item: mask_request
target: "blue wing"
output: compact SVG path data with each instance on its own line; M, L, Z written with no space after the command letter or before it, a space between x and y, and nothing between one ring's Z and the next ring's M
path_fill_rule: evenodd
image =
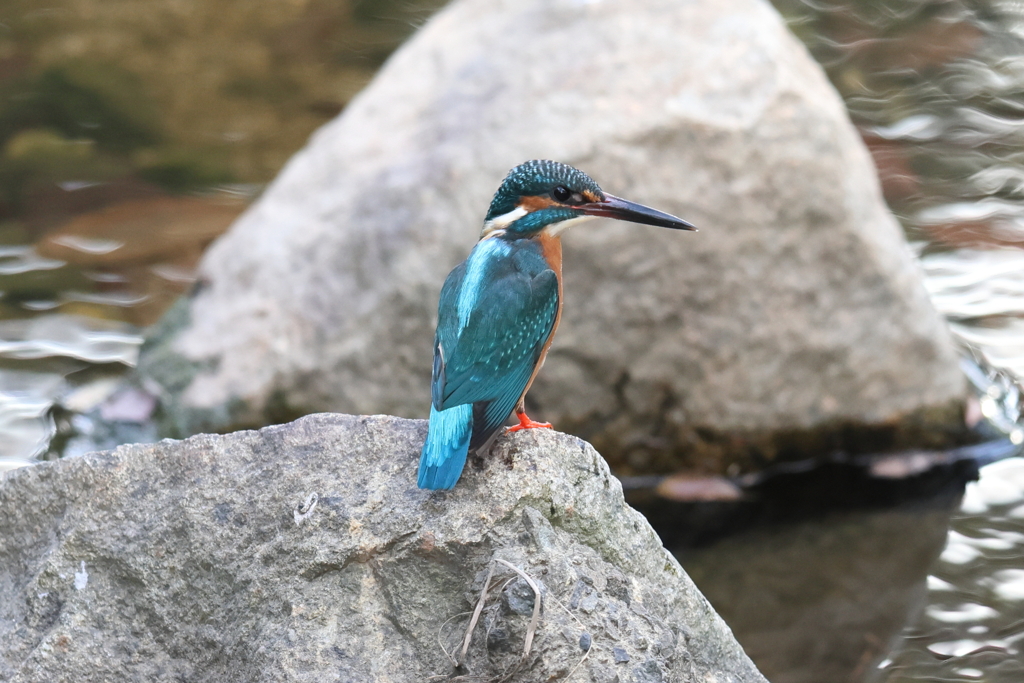
M558 280L541 253L539 244L525 240L490 247L485 240L478 245L490 250L472 256L452 272L442 290L436 339L432 394L434 409L445 410L458 405L473 404L473 417L471 449L480 448L502 426L522 396L553 330L559 307Z

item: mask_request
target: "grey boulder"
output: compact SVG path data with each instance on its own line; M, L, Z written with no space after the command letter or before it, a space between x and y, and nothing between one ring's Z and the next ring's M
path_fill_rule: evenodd
M317 132L255 204L203 257L199 288L154 332L141 358L141 374L162 394L166 432L179 435L264 424L319 410L427 416L433 328L440 283L473 246L492 194L509 168L529 158L550 158L577 165L612 193L680 215L702 228L695 234L603 221L574 229L565 237L565 309L558 337L529 398L539 417L593 441L614 464L638 470L691 466L720 472L755 451L769 460L782 450L801 451L793 433L819 434L834 449L850 423L889 431L902 420L949 427L966 388L944 323L931 306L900 228L883 203L874 168L835 91L771 6L760 0L585 2L574 0L458 0L439 13L400 50L340 117ZM771 435L788 434L785 448Z
M469 467L453 493L417 490L414 473L426 423L392 418L320 414L264 430L140 445L22 468L0 478L0 679L14 683L75 681L425 681L455 673L448 653L460 658L464 633L488 575L492 579L461 673L473 680L549 681L559 679L602 681L690 681L760 683L764 681L723 623L641 516L624 503L620 486L596 451L575 437L539 429L498 440L494 457ZM542 596L530 652L522 657L536 602L533 585Z

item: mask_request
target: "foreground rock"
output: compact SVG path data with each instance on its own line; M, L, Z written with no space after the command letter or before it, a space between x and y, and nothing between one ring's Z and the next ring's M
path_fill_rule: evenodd
M565 313L550 356L530 395L539 416L593 441L614 465L640 470L695 466L714 471L771 459L783 450L798 458L819 450L852 449L850 423L878 429L870 448L898 445L900 421L912 415L925 434L955 422L964 385L945 325L930 305L900 230L881 199L874 168L836 93L769 4L755 0L680 3L667 0L589 4L566 0L459 0L444 10L402 48L342 116L318 132L250 211L207 253L200 267L203 286L170 317L143 352L142 373L162 388L169 433L182 434L276 421L317 410L426 416L436 300L445 274L471 250L493 192L508 169L528 158L551 158L579 166L611 192L689 218L703 229L695 235L607 222L577 228L565 238Z
M518 667L534 607L533 589L498 559L520 568L541 588L543 608L530 651L514 681L550 681L576 670L576 680L762 682L762 678L722 622L640 515L624 504L620 487L596 452L578 439L541 429L500 440L484 468L470 466L454 493L432 493L415 488L415 466L426 423L383 417L315 415L278 428L139 446L20 469L0 480L0 643L0 679L8 681L422 681L454 671L444 650L458 655L469 618L490 568L496 577L469 649L466 673L492 680Z

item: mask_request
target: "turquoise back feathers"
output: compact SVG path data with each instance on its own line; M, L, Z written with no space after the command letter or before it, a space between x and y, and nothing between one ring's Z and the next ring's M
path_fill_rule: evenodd
M541 353L553 329L559 303L557 275L549 268L537 244L527 239L509 241L489 238L478 243L468 259L451 272L442 289L435 346L431 417L428 437L421 456L419 483L421 487L447 489L456 483L469 451L485 446L506 421L525 391Z

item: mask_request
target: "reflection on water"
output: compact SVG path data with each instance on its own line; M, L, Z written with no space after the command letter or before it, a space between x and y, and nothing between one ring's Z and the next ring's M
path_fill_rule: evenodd
M1023 443L1021 385L1024 377L1024 177L1024 4L1010 0L927 3L910 0L885 0L881 2L775 0L840 91L878 166L885 196L918 247L930 296L965 349L965 371L978 392L980 413L1015 444ZM1024 564L1024 460L1013 459L983 467L979 481L968 486L960 511L954 515L945 549L928 576L927 605L873 677L885 681L1024 681Z
M193 269L206 245L222 233L317 127L334 117L371 77L390 52L443 0L360 0L348 3L310 1L270 4L233 0L182 4L176 0L59 0L42 9L33 0L10 0L0 10L0 471L32 461L157 438L149 420L153 399L140 390L116 390L114 378L134 365L143 327L152 324L194 280Z
M73 358L95 364L112 363L135 364L141 337L131 326L111 321L102 321L92 318L57 315L40 316L26 319L0 321L0 357L16 359L39 359L53 357Z
M922 259L928 289L936 308L946 316L954 333L975 352L986 366L1002 370L1019 382L1024 379L1024 249L966 249L930 254ZM1010 382L1005 382L1002 410L1013 423L1020 419L1022 406L1019 389ZM1018 427L1006 425L1006 431L1021 433Z
M53 404L64 395L73 400L75 394L67 377L92 367L113 366L123 368L134 366L142 339L137 328L126 323L79 315L49 313L32 317L0 321L0 435L0 471L23 464L29 459L46 455L55 431Z
M806 683L862 681L885 656L909 614L919 609L925 599L927 569L943 549L950 514L956 502L946 493L924 504L894 510L846 513L753 531L723 540L710 548L682 553L678 559L721 616L771 683Z
M67 376L92 366L114 365L126 368L134 365L142 338L136 327L123 322L56 313L11 320L0 320L0 435L0 461L7 460L5 469L46 453L55 431L53 404L66 393L71 398Z
M822 478L822 468L783 476L748 490L738 501L679 505L671 515L664 504L641 508L667 541L683 544L675 551L681 563L731 628L752 659L772 683L813 683L820 681L891 683L981 680L1010 683L1024 678L1024 457L1009 457L983 467L978 480L963 486L969 463L1007 457L1022 450L1007 439L978 446L978 460L948 460L944 465L914 472L914 456L903 456L904 472L893 479L888 457L878 460L859 477ZM714 526L744 529L705 546L698 533ZM831 497L861 509L822 514L821 500Z
M953 332L983 367L1006 374L1017 383L1024 381L1024 251L1024 113L1024 7L1018 2L995 1L924 3L914 0L886 0L882 2L776 0L796 34L803 39L840 91L877 164L886 198L918 245L928 288L937 307L950 321ZM1016 415L1009 404L1003 412L1019 419L1019 395L1008 389L1005 401L1018 401Z
M928 605L918 619L905 629L902 642L881 666L880 679L886 683L983 680L993 683L1018 683L1024 679L1024 508L1024 459L1016 458L985 467L979 481L968 485L960 510L954 515L946 546L928 578Z
M25 464L32 458L45 452L54 431L50 410L63 382L62 374L0 369L0 433L3 437L0 441L0 463L7 463L0 471Z

